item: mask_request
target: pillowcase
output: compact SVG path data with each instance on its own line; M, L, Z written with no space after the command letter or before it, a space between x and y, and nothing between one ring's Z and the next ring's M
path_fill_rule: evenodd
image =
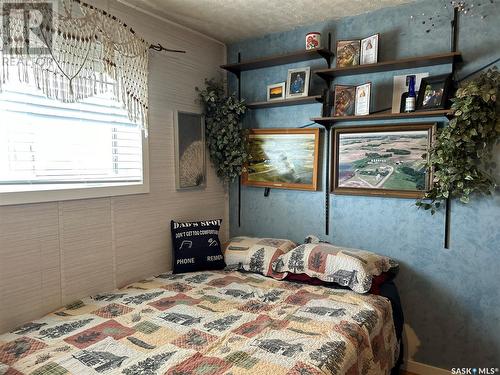
M179 222L171 221L171 230L173 245L173 273L179 273L194 272L198 271L223 269L225 265L219 238L219 231L222 220L212 220L193 222Z
M295 248L297 245L292 241L284 239L264 238L238 237L232 239L226 247L224 255L227 267L258 273L278 279L284 278L285 274L274 272L271 266L273 262L280 256Z
M281 256L273 262L272 267L275 272L280 273L285 273L285 278L288 273L303 273L311 277L314 277L324 281L336 283L342 286L346 286L358 293L367 293L371 288L373 276L377 276L398 265L390 258L370 252L361 250L344 248L324 243L319 244L304 244Z

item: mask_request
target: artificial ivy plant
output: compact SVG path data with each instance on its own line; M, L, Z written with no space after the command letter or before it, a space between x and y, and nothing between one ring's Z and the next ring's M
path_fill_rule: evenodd
M490 195L497 185L492 173L496 166L493 160L493 154L494 146L500 142L500 119L498 115L500 104L497 99L500 90L500 72L495 68L480 74L478 78L466 82L458 89L452 104L453 117L448 126L439 131L436 141L430 151L428 166L434 170L432 189L422 199L417 201L416 205L430 211L434 214L444 200L456 198L467 204L474 193Z
M246 140L246 133L241 126L241 121L246 109L244 102L240 100L234 95L226 95L223 82L213 79L209 80L205 80L205 89L196 88L199 94L201 101L204 106L206 129L206 141L210 157L219 178L226 182L231 182L241 175L244 169L244 165L248 158Z

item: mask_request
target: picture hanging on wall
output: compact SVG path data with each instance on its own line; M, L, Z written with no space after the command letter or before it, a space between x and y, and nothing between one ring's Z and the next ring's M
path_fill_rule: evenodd
M432 172L427 167L426 161L429 149L432 144L436 130L436 124L432 123L421 124L384 125L335 129L333 140L334 144L333 163L333 192L337 194L369 195L393 197L416 198L422 197L429 188L432 180Z
M243 184L251 186L306 190L317 190L319 139L319 129L295 129L277 128L275 129L255 129L251 130L248 137L250 158L243 176Z
M200 189L205 187L206 183L206 171L204 119L202 114L178 111L174 111L174 133L175 155L176 177L176 186L177 190L194 189Z
M337 45L336 49L337 53L337 59L336 64L337 68L347 67L359 65L360 59L360 40L344 40L340 41L337 41Z
M417 111L444 109L448 107L448 101L452 87L452 76L450 74L436 76L423 78L420 85L416 106Z
M308 96L309 89L310 71L310 66L305 68L289 69L288 72L287 87L286 94L286 98L292 98L303 97Z

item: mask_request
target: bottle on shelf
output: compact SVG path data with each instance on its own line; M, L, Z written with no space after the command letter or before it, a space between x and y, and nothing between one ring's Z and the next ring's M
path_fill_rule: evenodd
M405 99L405 107L404 111L407 112L414 112L415 110L416 97L415 88L415 80L416 76L412 75L410 76L409 77L409 82L408 87L409 87L407 95Z

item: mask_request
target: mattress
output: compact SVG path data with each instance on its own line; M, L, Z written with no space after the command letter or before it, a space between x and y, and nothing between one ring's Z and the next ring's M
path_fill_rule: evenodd
M236 272L212 271L186 274L165 274L130 285L122 289L89 297L0 336L0 374L62 375L67 374L123 374L128 375L177 374L274 374L306 375L325 374L389 374L398 357L398 347L390 302L387 298L368 294L362 295L343 289L335 289L270 279L260 275Z

